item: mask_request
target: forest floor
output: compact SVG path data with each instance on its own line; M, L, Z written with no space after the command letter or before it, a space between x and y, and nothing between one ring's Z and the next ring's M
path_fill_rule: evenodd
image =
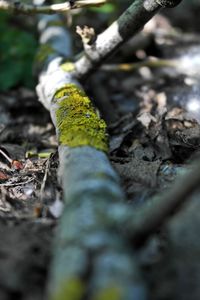
M176 178L190 169L190 164L198 155L200 147L200 23L196 21L200 12L200 5L188 7L183 5L162 15L156 16L135 39L130 41L109 61L117 67L117 71L97 71L85 84L86 92L93 100L107 122L110 139L110 160L120 176L130 206L139 206L158 193L166 193ZM52 252L52 243L56 226L62 209L62 191L56 175L58 165L57 146L55 132L48 113L38 101L35 92L23 87L18 87L10 91L0 93L0 246L0 299L39 300L45 299L45 289ZM198 300L200 296L200 248L199 235L200 221L199 212L200 208L199 193L195 193L182 209L172 216L156 235L140 250L138 257L152 300ZM151 67L147 64L130 71L132 62L139 62L153 56L152 62L158 61L157 66ZM175 61L177 66L161 67L162 59ZM85 24L88 19L80 18L79 22ZM120 64L126 62L126 72ZM90 21L94 27L96 21Z

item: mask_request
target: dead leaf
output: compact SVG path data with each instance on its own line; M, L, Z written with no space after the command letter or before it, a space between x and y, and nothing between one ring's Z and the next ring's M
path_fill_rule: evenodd
M156 122L156 118L150 113L149 112L145 112L143 113L137 117L137 120L140 121L145 128L148 129L151 123L154 122L154 123Z

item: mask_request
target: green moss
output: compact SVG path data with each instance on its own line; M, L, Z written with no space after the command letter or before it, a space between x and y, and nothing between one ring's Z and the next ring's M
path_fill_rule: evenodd
M108 144L106 130L106 125L104 121L98 116L90 100L82 90L73 84L68 84L56 92L54 99L58 105L56 113L56 118L59 137L59 144L66 145L72 147L84 146L86 145L91 146L103 151L108 151Z
M71 279L66 281L66 282L64 281L59 289L54 295L50 295L50 299L53 300L79 300L83 299L83 296L85 292L85 286L83 282L79 279L77 278L73 278Z
M41 44L41 46L39 48L35 58L36 65L39 65L45 63L45 62L48 58L51 55L55 53L55 50L50 46L52 45L46 44Z
M124 300L126 299L122 299L122 296L119 288L117 287L109 287L107 288L106 288L97 293L94 297L93 300Z
M57 26L55 27L59 26L57 27L63 27L67 25L61 20L52 20L48 22L47 25L48 27L53 26Z

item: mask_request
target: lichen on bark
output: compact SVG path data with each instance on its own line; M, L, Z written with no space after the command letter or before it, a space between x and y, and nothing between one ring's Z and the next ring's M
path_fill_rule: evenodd
M79 300L83 299L83 295L84 297L86 287L83 281L82 281L78 278L68 278L70 279L63 280L63 282L60 287L56 292L56 293L49 296L50 300L64 300L68 299Z
M64 145L71 147L86 146L90 146L102 151L107 152L108 150L108 140L106 130L106 125L104 121L100 118L90 100L86 95L83 90L74 84L67 84L57 91L54 97L54 101L57 105L56 112L56 120L58 131L59 144Z
M70 72L74 71L75 67L74 63L70 61L68 61L64 62L64 63L60 65L61 69L66 72Z

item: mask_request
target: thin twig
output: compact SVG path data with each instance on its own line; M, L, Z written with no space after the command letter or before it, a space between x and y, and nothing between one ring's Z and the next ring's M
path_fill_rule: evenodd
M15 183L9 183L11 184L7 183L1 183L0 186L10 187L13 186L17 186L24 185L31 182L36 178L32 177L31 178L23 182Z
M28 14L33 14L37 13L48 14L61 13L72 10L73 9L82 8L90 6L98 6L106 3L108 1L106 0L84 0L68 1L63 3L48 5L50 6L40 6L28 4L17 1L11 2L4 0L0 0L0 10L10 11L23 13Z
M0 151L0 152L9 163L10 163L11 165L13 160L5 153L6 152L1 149L0 150Z
M46 163L45 172L41 186L40 191L40 197L39 197L40 199L40 203L42 203L42 200L46 184L47 180L47 178L50 166L50 159L47 159Z
M150 59L141 62L131 63L113 64L106 64L101 66L100 70L105 71L111 72L116 71L129 72L137 70L140 68L144 67L155 68L164 68L162 67L176 68L179 66L179 62L178 60L154 59Z

